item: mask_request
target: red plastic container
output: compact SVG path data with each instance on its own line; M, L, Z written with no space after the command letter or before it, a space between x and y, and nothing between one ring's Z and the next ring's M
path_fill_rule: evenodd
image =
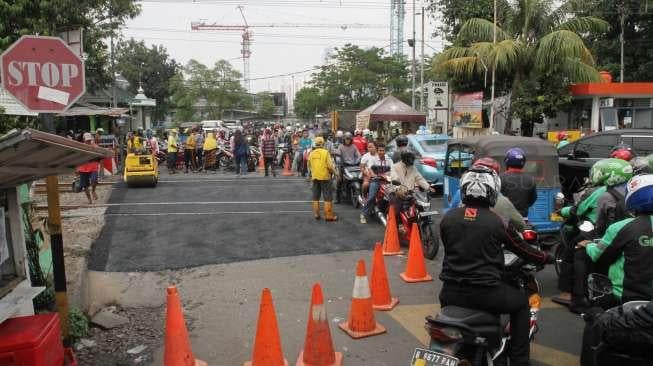
M0 324L0 365L5 366L62 366L64 362L64 350L61 338L60 322L57 313L20 317L9 319Z

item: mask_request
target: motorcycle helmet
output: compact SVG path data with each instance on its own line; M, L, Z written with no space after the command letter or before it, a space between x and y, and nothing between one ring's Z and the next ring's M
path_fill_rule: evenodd
M488 157L484 157L477 160L473 163L473 166L483 166L491 169L497 173L497 175L500 171L500 166L499 162L492 158Z
M396 139L396 145L399 147L404 147L408 145L408 138L404 135L399 135Z
M147 129L146 132L146 136L148 139L152 137L153 135L153 131L151 129Z
M649 174L653 173L653 168L651 167L651 163L648 157L643 157L639 156L641 157L636 157L631 160L630 164L633 170L633 175L638 175Z
M344 136L343 139L345 140L349 139L351 140L353 138L351 133L350 132L346 132L345 134L344 132Z
M409 151L402 151L400 155L400 160L407 166L413 166L414 164L415 159L415 155L413 152Z
M363 132L363 136L365 136L366 137L371 135L371 131L368 129L364 129Z
M360 136L362 135L362 131L358 129L357 128L354 132L354 136Z
M506 167L510 167L523 168L526 162L526 157L525 153L522 148L514 147L516 148L511 148L506 152L504 160Z
M614 148L613 147L610 157L627 161L633 160L634 154L632 150L629 146L625 145L618 145Z
M559 131L557 135L557 140L560 141L568 139L568 133L565 131Z
M344 134L342 130L338 130L336 133L336 138L343 138Z
M626 161L621 159L610 158L606 159L603 159L595 163L590 170L590 180L594 186L615 186L626 182L633 177L633 167Z
M486 205L492 207L496 202L498 195L499 187L496 173L492 169L482 166L474 166L462 175L460 182L461 198L464 204L474 203Z
M625 200L626 208L628 211L636 213L649 213L653 212L653 175L650 174L634 176L628 183L625 190L627 191Z

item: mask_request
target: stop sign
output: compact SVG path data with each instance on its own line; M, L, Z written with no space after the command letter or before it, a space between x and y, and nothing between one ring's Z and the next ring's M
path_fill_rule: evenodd
M68 46L61 38L52 37L23 36L6 50L0 57L2 86L30 111L44 113L54 113L64 111L85 93L85 72L83 62Z

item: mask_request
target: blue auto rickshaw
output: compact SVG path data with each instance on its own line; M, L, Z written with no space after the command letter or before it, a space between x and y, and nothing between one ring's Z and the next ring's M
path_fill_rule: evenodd
M556 243L562 219L556 212L556 195L561 189L558 171L558 154L553 144L542 139L501 135L484 135L448 140L444 166L443 199L443 208L445 212L452 207L454 197L459 189L459 180L463 173L467 171L474 161L483 157L490 157L500 162L503 171L505 167L503 162L506 151L514 147L521 147L525 152L528 160L523 170L534 177L537 183L538 199L528 211L528 222L539 235L543 245L552 245Z

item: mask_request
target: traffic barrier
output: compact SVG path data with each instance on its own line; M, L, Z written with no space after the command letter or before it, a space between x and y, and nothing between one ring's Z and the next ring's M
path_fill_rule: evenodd
M183 312L176 286L171 286L167 288L167 308L166 315L164 355L164 366L207 366L206 362L194 358L191 347L183 315Z
M316 283L313 287L311 304L310 306L307 326L307 330L304 347L297 360L296 366L341 366L343 362L343 355L339 352L334 352L334 349L329 327L329 322L324 303L322 290L320 284Z
M425 259L423 255L422 243L420 237L419 228L417 223L413 223L409 246L408 259L405 272L401 273L400 276L404 281L410 283L432 281L433 279L426 271L426 266Z
M257 328L254 344L252 360L244 363L244 366L288 366L288 362L283 356L281 342L274 306L270 289L264 288L262 292Z
M399 302L398 298L392 297L383 256L381 243L377 243L375 246L373 262L371 273L371 292L373 303L373 308L376 310L388 311L393 309Z
M293 174L291 171L291 164L289 154L286 154L284 162L284 169L282 173L282 176L293 176Z
M365 264L364 260L359 260L357 264L357 268L353 291L349 317L347 321L339 324L339 327L350 336L355 339L372 336L385 333L387 329L375 321L372 301L368 279L366 275Z
M390 256L404 254L400 247L400 244L397 226L396 215L395 210L393 205L390 205L386 227L383 245L383 255Z

